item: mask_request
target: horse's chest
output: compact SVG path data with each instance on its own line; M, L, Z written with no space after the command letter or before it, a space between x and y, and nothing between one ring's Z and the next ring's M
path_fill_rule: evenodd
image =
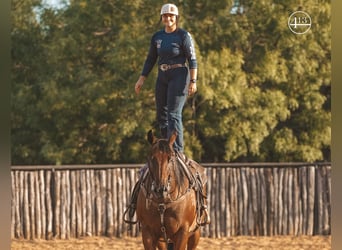
M151 226L155 226L159 227L164 225L166 227L177 231L180 225L186 224L190 224L194 221L196 213L196 203L192 201L196 199L193 192L189 192L188 195L183 196L186 199L175 202L163 203L159 203L151 199L145 198L145 204L139 208L139 221L143 224Z

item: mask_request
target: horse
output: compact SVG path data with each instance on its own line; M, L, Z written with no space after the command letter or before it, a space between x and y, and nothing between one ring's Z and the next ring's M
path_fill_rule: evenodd
M177 158L176 153L172 148L177 136L177 132L173 132L169 139L159 139L153 135L152 131L148 131L148 140L152 147L147 161L148 167L145 173L145 178L141 185L140 190L138 195L136 211L137 219L140 223L141 227L143 243L145 249L173 249L181 250L186 249L190 250L196 249L200 238L200 229L198 207L198 194L193 187L193 183L186 172ZM202 178L204 174L204 168L200 165Z

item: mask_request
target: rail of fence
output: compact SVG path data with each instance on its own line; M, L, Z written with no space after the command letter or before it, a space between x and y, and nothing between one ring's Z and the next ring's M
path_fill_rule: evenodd
M260 235L264 236L281 235L326 235L331 233L331 163L254 163L232 164L202 164L206 169L208 180L208 194L211 224L202 227L202 236L217 238L222 237L242 235ZM131 226L124 223L122 217L128 202L131 191L137 179L137 171L142 165L91 165L57 166L13 166L11 170L12 186L12 212L11 237L29 239L64 239L88 236L107 236L111 237L138 236L140 232L138 224Z

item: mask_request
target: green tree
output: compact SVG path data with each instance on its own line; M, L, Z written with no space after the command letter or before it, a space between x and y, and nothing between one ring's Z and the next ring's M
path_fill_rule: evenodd
M39 163L42 159L37 149L41 143L40 128L41 121L39 117L39 112L35 105L40 97L40 87L39 83L45 78L45 68L43 62L46 58L42 44L43 37L40 25L37 21L34 8L40 8L40 1L36 0L30 0L26 1L18 0L12 0L12 10L11 14L12 20L11 43L12 47L12 70L11 99L12 119L11 123L12 135L11 141L12 147L12 162L20 164L31 164L34 158Z
M213 2L197 1L190 7L188 12L200 17L203 22L190 22L186 24L194 31L202 56L201 65L205 70L200 71L200 96L192 107L198 118L196 124L196 133L200 139L202 147L201 158L205 161L307 161L330 160L331 117L330 108L330 50L330 1L305 1L305 10L313 16L313 22L318 25L302 36L291 33L287 26L287 20L291 13L304 7L298 5L297 1L272 1L243 1L245 13L241 15L229 15L230 5L226 1ZM217 8L216 16L212 13ZM202 11L204 7L207 11Z
M213 1L200 0L196 1L176 1L181 13L181 26L188 30L195 38L199 65L199 93L189 99L184 111L185 147L186 154L199 161L330 161L330 117L331 52L330 2L323 0L310 0L298 6L298 1L239 1L243 8L243 13L231 14L231 9L234 1L228 0ZM144 161L148 147L145 137L147 131L155 126L154 85L157 69L152 71L140 95L134 95L134 85L142 69L152 34L158 29L160 2L155 0L134 2L118 0L104 1L87 0L81 1L69 1L65 8L55 9L41 5L41 1L29 1L12 0L12 11L12 164L52 164L138 162ZM312 28L304 35L295 35L287 28L287 20L290 14L301 9L309 13L312 18Z

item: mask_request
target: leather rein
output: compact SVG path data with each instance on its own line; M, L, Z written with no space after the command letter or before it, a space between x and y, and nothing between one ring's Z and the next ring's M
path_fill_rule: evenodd
M182 198L189 193L190 190L194 188L194 181L192 175L189 170L188 167L180 163L182 170L185 173L186 177L189 181L189 185L184 192L179 195L175 198L171 198L171 182L173 177L175 179L175 173L172 177L171 171L175 171L177 161L175 153L172 153L170 158L167 164L168 174L168 178L167 185L162 187L158 187L156 183L156 177L152 173L150 169L152 164L153 164L151 159L148 160L148 169L145 173L145 175L149 175L151 182L150 188L146 187L144 181L142 184L142 188L145 194L146 198L150 200L158 203L162 200L166 203L170 203L180 201L178 200L183 200ZM144 176L145 178L148 176Z

